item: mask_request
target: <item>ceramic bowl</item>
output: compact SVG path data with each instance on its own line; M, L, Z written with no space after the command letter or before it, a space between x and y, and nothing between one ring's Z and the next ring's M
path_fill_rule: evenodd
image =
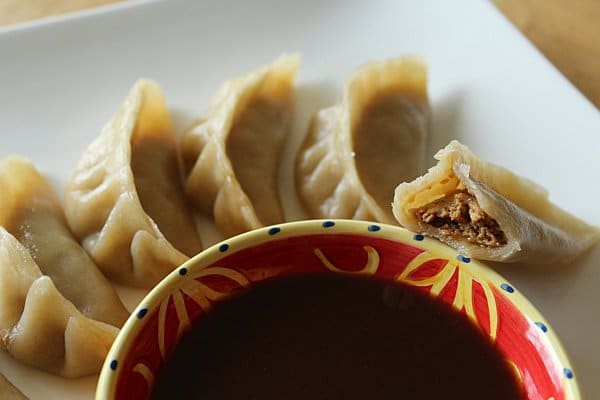
M258 229L224 241L205 250L175 270L150 292L136 308L116 339L103 366L95 399L143 399L149 396L155 375L186 329L205 315L211 305L256 282L290 274L319 271L373 275L389 280L399 280L440 298L468 316L499 348L514 366L530 399L580 399L576 378L568 359L550 325L516 288L491 269L480 263L463 256L437 241L398 227L357 221L335 220L316 220L290 223Z

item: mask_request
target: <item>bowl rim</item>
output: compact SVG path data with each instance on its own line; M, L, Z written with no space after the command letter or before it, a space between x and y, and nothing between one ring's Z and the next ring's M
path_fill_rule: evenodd
M119 332L110 349L102 366L95 393L95 400L113 399L119 374L117 360L123 359L123 355L127 353L148 318L138 318L138 313L142 310L143 314L154 312L168 295L183 283L196 277L196 272L233 253L263 243L293 237L321 234L345 234L366 235L398 242L415 244L415 240L429 253L449 259L457 259L461 267L484 277L504 293L509 289L509 300L528 320L543 324L544 335L562 366L566 366L563 371L563 380L566 400L581 400L576 373L562 344L546 319L520 291L491 267L477 260L463 256L456 250L434 238L424 236L401 227L383 223L343 219L314 219L282 223L263 227L228 238L208 247L177 267L152 288L136 306ZM229 250L225 253L221 250L224 245Z

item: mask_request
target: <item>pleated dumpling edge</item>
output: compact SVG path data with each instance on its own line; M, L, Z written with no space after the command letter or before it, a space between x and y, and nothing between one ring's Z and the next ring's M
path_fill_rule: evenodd
M15 358L25 363L65 377L81 377L99 372L105 358L118 332L117 327L85 317L58 291L51 278L42 274L35 262L21 243L2 227L0 227L0 347L4 348Z
M313 119L307 135L296 157L295 179L298 195L311 218L349 218L394 223L390 207L396 182L414 179L424 169L425 149L429 134L429 108L427 90L427 70L424 60L418 57L407 56L378 61L371 61L358 68L348 79L345 85L342 101L334 106L320 110Z
M193 217L182 188L176 142L168 110L161 89L155 82L145 79L139 79L114 116L104 127L100 135L90 144L72 173L65 192L65 213L71 229L95 261L109 278L125 285L141 287L151 287L179 265L202 249Z
M277 180L283 142L289 131L294 97L294 81L299 62L299 55L283 55L273 62L245 75L228 80L219 88L210 105L204 118L184 134L181 149L186 172L185 183L186 193L195 205L205 214L213 217L218 228L226 235L233 235L265 225L283 222L284 216L277 186Z
M49 275L59 292L87 317L119 327L125 322L129 315L114 289L87 253L79 244L68 228L60 202L49 183L28 159L12 155L0 160L0 186L2 193L0 200L0 225L18 240L29 253L44 275Z

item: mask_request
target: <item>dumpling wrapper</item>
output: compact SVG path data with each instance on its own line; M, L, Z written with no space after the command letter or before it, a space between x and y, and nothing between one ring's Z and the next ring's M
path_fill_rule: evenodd
M282 56L277 60L246 75L229 80L222 85L210 105L206 117L184 134L181 146L186 173L185 188L187 195L200 210L207 215L212 215L218 228L226 235L232 235L260 227L285 221L278 190L277 180L283 142L290 128L293 99L293 84L299 61L298 56Z
M395 223L389 205L392 200L392 193L398 182L413 179L423 171L429 127L429 109L427 91L427 73L425 63L418 58L402 57L379 62L372 61L359 68L346 82L342 103L318 112L313 120L307 136L297 156L296 163L296 182L298 194L311 218L346 218Z
M176 267L200 251L202 247L189 206L183 192L174 132L161 89L156 83L148 80L138 80L116 114L103 129L99 137L91 143L78 163L68 182L65 194L65 213L70 227L99 266L110 279L125 285L150 288Z
M98 373L118 332L114 326L87 318L57 290L50 277L43 275L25 247L4 228L0 227L0 346L15 358L25 363L62 376L72 378Z
M75 239L69 230L59 201L48 183L28 160L11 155L0 162L0 188L2 195L0 199L0 224L25 247L40 269L42 273L49 276L59 291L81 312L90 318L120 327L129 315L114 289L86 252Z
M541 263L568 262L592 246L600 237L600 230L574 217L549 201L547 191L536 183L515 174L502 167L488 163L478 158L465 146L456 141L452 142L434 156L439 162L423 176L409 183L402 183L396 188L392 208L397 221L410 230L438 238L467 256L479 259L506 262L526 262ZM441 214L440 209L444 204L448 205L445 213Z
M0 375L0 399L5 400L27 400L27 397L8 380L1 372Z

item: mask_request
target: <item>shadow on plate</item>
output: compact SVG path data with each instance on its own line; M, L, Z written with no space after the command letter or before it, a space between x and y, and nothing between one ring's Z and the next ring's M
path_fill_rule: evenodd
M292 118L291 131L284 145L282 155L282 162L279 179L279 192L282 200L286 221L294 221L306 219L306 214L297 196L295 185L295 162L298 151L304 140L313 117L318 110L332 106L340 101L342 94L338 87L326 81L299 83L296 88L296 102Z
M426 157L426 164L428 168L436 163L432 158L439 150L447 145L453 139L461 140L461 133L460 131L463 101L463 94L457 90L446 94L442 97L431 103L432 115L432 127L428 143L428 147Z

